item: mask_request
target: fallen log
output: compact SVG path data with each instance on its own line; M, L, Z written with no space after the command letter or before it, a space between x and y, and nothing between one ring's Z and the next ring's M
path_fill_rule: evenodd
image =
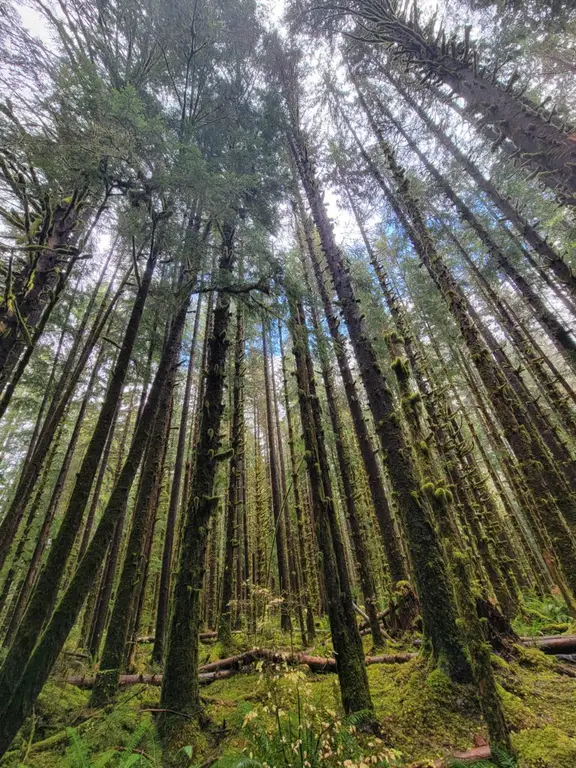
M576 635L562 635L558 636L532 637L522 637L520 640L522 645L529 647L534 647L538 648L547 654L567 654L576 653Z
M149 685L158 687L162 685L163 674L134 674L132 675L121 675L119 679L119 685L122 687L139 684ZM220 679L226 679L234 674L236 670L231 669L227 670L221 670L209 673L199 673L199 681L201 685L207 685ZM95 676L80 676L67 678L65 682L70 685L74 685L81 688L92 688L95 680Z
M200 666L199 681L204 685L229 676L235 671L261 660L292 665L306 665L314 673L337 672L336 659L310 655L303 653L286 653L263 648L254 648L245 652ZM520 643L526 647L536 647L548 654L576 653L576 635L532 637L520 637ZM397 653L365 657L365 665L405 663L419 655L415 653ZM155 675L120 675L120 686L138 684L161 685L162 674ZM67 677L67 683L81 687L91 688L95 678L91 676ZM562 673L572 676L572 669Z
M257 661L263 660L275 663L285 663L291 665L307 665L313 673L337 672L336 660L332 658L327 658L312 656L302 653L293 654L280 652L262 648L255 648L243 653L200 666L199 680L201 684L208 684L216 680L228 677L236 671ZM399 653L395 654L365 657L365 665L406 663L417 655L412 653ZM162 674L146 675L142 674L120 676L120 686L143 684L158 686L162 685ZM67 678L66 683L80 687L89 688L93 686L95 678L87 675Z
M310 655L303 653L286 653L263 648L255 648L244 653L204 665L200 669L207 672L222 669L237 669L262 659L274 663L285 663L291 665L306 665L314 672L337 672L336 659ZM417 655L413 653L399 653L365 657L365 665L406 663Z

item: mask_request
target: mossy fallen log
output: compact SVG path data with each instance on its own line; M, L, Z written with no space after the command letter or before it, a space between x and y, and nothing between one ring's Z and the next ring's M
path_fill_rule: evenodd
M199 637L202 642L206 641L215 640L217 637L217 631L207 631L200 633ZM136 644L151 644L155 642L155 635L149 635L147 636L141 636L136 639ZM234 631L233 634L238 634L239 632Z
M250 650L200 666L199 681L204 685L229 676L235 671L258 661L268 661L274 663L283 663L291 665L307 665L312 672L319 673L337 672L336 659L310 655L303 653L286 653L263 648L254 648ZM576 653L576 635L529 637L520 638L521 645L538 648L547 654ZM406 663L416 656L416 653L396 653L373 656L366 656L365 665ZM121 675L120 686L139 684L160 686L162 682L162 674ZM94 676L76 676L65 679L67 683L86 688L93 687Z
M119 681L121 687L140 684L155 686L162 686L163 674L132 674L130 675L121 675ZM200 685L206 685L216 681L216 680L228 678L234 674L236 670L232 669L222 669L217 671L206 673L200 673L199 678ZM64 681L68 684L83 688L92 688L95 680L94 676L85 675L81 676L69 677Z

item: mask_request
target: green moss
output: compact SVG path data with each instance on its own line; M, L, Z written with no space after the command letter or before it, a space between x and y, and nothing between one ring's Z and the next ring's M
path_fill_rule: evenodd
M573 768L576 764L576 740L570 737L554 726L546 726L539 729L525 730L513 735L513 744L519 755L519 768Z
M402 357L397 357L392 361L391 366L396 375L398 379L403 380L408 379L410 371L408 363L406 359Z
M387 741L401 752L407 761L444 756L451 751L468 749L473 742L474 735L485 733L472 687L455 684L438 668L430 671L426 661L420 657L406 664L368 668L370 685L377 712L382 722Z
M50 681L44 687L35 705L35 740L41 740L79 722L83 717L82 713L88 704L89 692L70 685L63 685Z
M571 634L571 624L563 622L561 623L553 623L543 624L540 628L540 632L543 634L560 634L567 633Z
M498 693L500 698L505 719L508 726L511 730L519 730L527 728L535 728L538 724L538 719L531 709L524 704L519 697L498 685Z
M554 669L557 664L555 657L551 656L547 656L544 652L537 648L532 648L516 645L514 647L517 658L520 664L531 667L535 669L546 670Z
M201 759L207 752L208 742L205 734L194 720L190 720L183 724L179 724L178 729L173 729L168 737L163 740L163 768L188 768L191 763L195 764L202 761Z
M434 498L438 501L445 505L452 503L453 499L452 492L448 489L440 486L435 488L434 493Z
M404 764L433 759L471 748L477 737L487 737L473 687L453 684L441 669L433 667L421 656L405 664L375 665L367 669L375 710L388 744L402 753ZM130 748L139 737L138 747L161 764L159 740L152 713L141 711L159 706L160 688L135 686L122 690L113 708L98 711L87 708L89 692L51 681L45 688L36 708L37 724L33 745L25 761L26 768L78 768L65 727L73 726L86 747L88 758L93 764L116 747ZM513 732L513 743L519 754L519 768L575 768L574 746L576 737L576 679L557 674L555 660L534 649L519 648L519 658L508 662L492 655L492 664L499 686L504 712ZM188 765L180 746L192 746L195 764L223 754L238 754L246 744L242 727L244 716L259 704L266 705L270 679L281 692L288 711L294 711L294 674L305 678L308 702L339 714L341 706L336 674L311 674L304 667L284 678L282 668L267 665L217 681L200 691L207 725L200 730L193 722L179 734L177 743L169 744L166 766ZM265 639L259 635L258 645L290 650L290 636L280 633L271 622ZM223 651L219 643L201 647L201 662L218 658ZM2 768L16 768L21 762L25 749L10 752L1 763ZM399 643L387 641L384 653L411 650L408 636ZM332 655L332 645L319 641L313 655ZM239 648L254 644L254 638L233 635ZM395 589L400 593L410 588L408 582L399 582ZM16 747L31 734L28 725ZM143 669L149 653L149 647L142 656ZM365 636L365 651L369 652L370 638Z

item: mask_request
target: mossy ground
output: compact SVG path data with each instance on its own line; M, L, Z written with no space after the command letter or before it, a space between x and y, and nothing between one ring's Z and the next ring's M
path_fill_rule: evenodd
M105 754L113 755L107 765L121 765L129 751L136 748L143 755L141 765L162 765L161 749L151 710L159 707L159 688L141 685L122 689L115 705L100 711L88 708L88 692L58 681L68 674L79 674L79 661L75 659L71 670L60 665L57 676L45 688L36 706L33 729L28 722L11 751L0 764L9 768L88 768ZM402 753L402 765L426 765L426 761L470 748L487 737L472 688L451 683L441 671L430 669L424 659L418 658L404 664L375 665L368 668L370 686L385 743ZM555 660L534 649L519 649L517 661L508 663L494 656L494 665L514 745L519 755L519 768L574 768L576 761L576 679L557 673ZM192 759L183 751L173 765L196 765L227 754L238 754L246 744L242 723L247 712L267 700L270 671L265 668L247 671L214 683L202 691L208 725L191 739ZM217 644L201 645L202 664L255 645L298 650L290 638L274 632L272 637L254 639L235 634L232 647L222 648ZM334 674L315 675L306 671L306 684L313 703L338 713L340 706L337 678ZM146 664L151 647L140 646L137 658L137 672L152 671ZM82 758L65 729L73 727L86 752ZM319 641L309 653L330 656L331 644ZM409 639L400 644L388 643L382 654L409 648ZM275 669L275 686L282 696L283 671ZM365 638L365 652L370 653L370 638ZM287 702L293 680L286 683ZM86 665L81 671L91 672Z

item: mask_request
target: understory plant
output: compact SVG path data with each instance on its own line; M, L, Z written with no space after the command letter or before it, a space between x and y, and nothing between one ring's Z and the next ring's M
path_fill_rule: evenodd
M572 622L572 618L566 605L559 597L550 596L544 599L532 594L524 596L521 613L513 622L513 627L518 634L525 636L536 636L544 634L552 634L565 631Z
M72 754L71 764L76 768L107 768L112 765L116 768L131 768L135 765L139 768L155 768L158 764L155 758L138 749L139 745L149 730L147 725L142 724L134 733L127 746L122 748L114 747L92 758L89 753L89 747L75 728L68 728L67 733L71 748Z
M382 740L372 735L361 733L367 714L360 712L342 718L337 712L313 703L311 687L303 672L297 669L277 668L270 677L260 677L265 687L265 702L246 712L243 723L243 734L248 742L241 754L224 757L215 764L219 768L317 768L342 766L346 768L387 768L398 765L399 753L386 747Z

